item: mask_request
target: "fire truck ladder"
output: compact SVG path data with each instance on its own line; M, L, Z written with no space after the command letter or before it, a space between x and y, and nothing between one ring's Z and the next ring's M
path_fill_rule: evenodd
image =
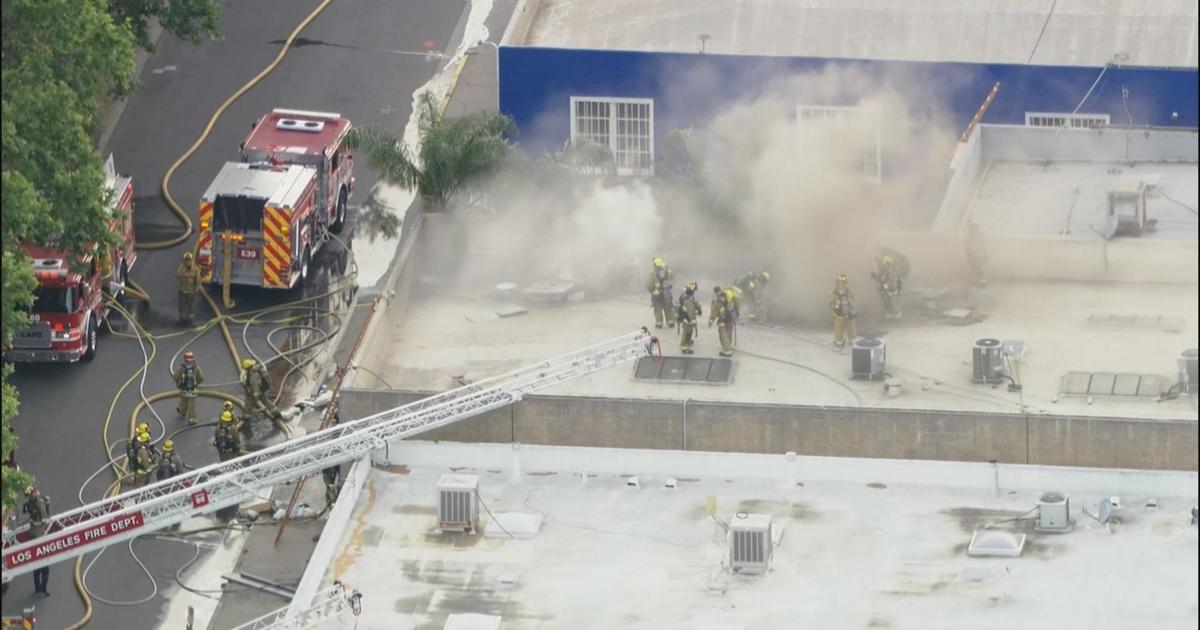
M312 628L336 616L343 610L350 610L356 617L361 613L361 592L352 589L347 592L347 588L340 582L335 581L332 586L318 593L314 598L312 605L298 613L289 615L289 606L284 606L272 612L235 627L230 630L294 630Z
M180 523L195 516L238 504L255 497L258 491L362 457L394 440L407 438L517 402L527 394L653 353L658 340L645 329L498 376L480 381L365 418L341 424L225 462L214 464L51 517L45 536L31 541L27 539L28 526L3 533L3 581L45 566Z

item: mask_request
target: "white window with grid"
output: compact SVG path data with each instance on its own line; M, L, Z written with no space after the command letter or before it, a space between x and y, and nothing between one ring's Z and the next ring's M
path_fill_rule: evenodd
M573 143L581 141L592 141L608 147L612 151L618 174L653 175L654 154L653 99L597 97L571 97L571 139Z
M881 120L880 111L878 107L798 105L797 110L797 125L826 122L845 122L862 128L864 141L860 151L864 179L878 184L881 180Z
M1045 127L1083 129L1095 129L1109 126L1111 117L1107 114L1079 114L1036 112L1025 112L1025 125L1032 127Z

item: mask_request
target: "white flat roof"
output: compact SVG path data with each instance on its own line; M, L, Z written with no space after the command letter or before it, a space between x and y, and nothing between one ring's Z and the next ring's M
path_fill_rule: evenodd
M609 369L539 392L548 394L655 399L1006 412L1019 412L1022 400L1032 413L1157 418L1196 419L1195 395L1161 403L1104 399L1056 398L1063 374L1072 371L1159 374L1173 384L1180 351L1197 346L1197 285L1026 283L992 283L979 299L987 316L982 323L959 326L910 314L900 325L875 320L878 298L870 286L851 284L858 297L860 331L886 326L886 369L903 382L902 394L894 399L884 394L882 383L850 379L850 355L833 350L831 329L825 324L778 330L739 325L732 380L730 385L635 382L633 365ZM401 325L385 328L377 340L379 364L367 366L393 388L440 392L458 385L453 376L480 380L622 334L654 320L643 294L530 308L524 315L501 318L495 314L496 303L456 296L414 298ZM1024 397L1003 388L970 383L972 350L976 338L1023 339L1026 351L1020 370ZM1173 332L1151 327L1097 325L1096 317L1109 314L1163 315L1177 318L1182 329ZM719 349L715 329L701 327L695 356L716 356ZM678 355L677 333L650 328L664 339L664 353ZM364 372L357 375L356 387L379 387L379 379Z
M889 0L760 0L734 3L718 0L542 0L525 42L529 46L681 52L699 52L699 34L710 35L704 47L708 53L999 63L1102 66L1120 52L1128 54L1125 65L1197 67L1197 4L1192 0L1137 0L1118 2L1095 2L1091 0L928 0L900 3Z
M1196 163L1140 163L1115 167L1112 163L1078 162L993 161L988 164L968 212L985 233L1054 236L1064 234L1077 239L1101 239L1107 211L1106 192L1117 189L1127 178L1141 178L1157 181L1157 189L1147 193L1146 210L1148 218L1157 220L1156 230L1142 234L1142 238L1196 240L1200 234L1197 215L1192 212L1197 208L1199 171Z
M524 476L513 480L511 446L414 443L391 450L392 473L377 468L370 474L326 580L339 579L363 593L362 616L332 627L440 628L454 614L500 615L505 630L533 628L784 628L802 626L817 628L1022 628L1037 624L1052 627L1191 629L1197 626L1198 549L1196 528L1187 522L1196 498L1197 474L924 462L749 455L522 446L519 453ZM533 540L436 534L437 480L451 469L480 474L480 497L492 512L540 513L545 525ZM1027 520L995 524L992 529L1024 533L1029 537L1020 558L975 558L965 552L972 533L983 525L1028 514L1046 489L1070 493L1074 530L1065 534L1038 534ZM774 522L774 554L770 572L761 576L735 575L724 569L730 555L723 527L705 513L709 495L715 499L717 515L727 522L739 512L770 514ZM1119 524L1108 528L1087 516L1107 496L1120 496ZM623 475L638 474L641 487L627 487ZM667 475L680 480L673 490L662 486ZM1157 498L1158 509L1145 508L1148 498Z

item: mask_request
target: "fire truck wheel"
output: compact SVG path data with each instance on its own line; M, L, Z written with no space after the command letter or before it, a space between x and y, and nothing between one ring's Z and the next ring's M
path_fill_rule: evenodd
M91 361L96 356L97 344L97 327L94 318L88 324L86 343L86 349L82 358L86 361Z

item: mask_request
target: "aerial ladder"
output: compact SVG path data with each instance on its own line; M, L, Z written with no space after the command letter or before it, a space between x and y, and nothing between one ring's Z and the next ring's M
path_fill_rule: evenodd
M220 462L51 517L45 535L29 541L27 526L3 533L3 582L33 570L181 523L191 518L250 500L261 490L362 457L394 440L407 438L520 401L525 395L654 353L659 340L644 329L514 371L477 382L351 422L346 422L224 462Z
M356 618L361 612L362 594L357 590L349 589L339 581L335 581L332 585L316 595L311 604L298 612L292 611L290 606L285 606L235 627L230 630L295 630L315 627L336 617L344 610L349 610Z

